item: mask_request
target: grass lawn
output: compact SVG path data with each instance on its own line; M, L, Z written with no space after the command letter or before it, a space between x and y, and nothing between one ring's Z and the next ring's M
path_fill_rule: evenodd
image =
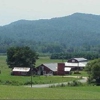
M16 86L12 85L14 86L8 85L0 85L0 99L73 99L71 100L76 99L100 99L100 95L99 97L100 91L100 87L94 86L85 86L71 87L65 86L67 87L62 87L46 88L33 88L22 86ZM16 82L20 84L21 83L29 82L31 78L30 76L12 76L10 75L11 69L9 68L8 67L6 63L6 56L0 56L0 68L1 72L0 77L0 82L8 82L9 84L9 81L15 81L15 85L16 83ZM35 84L39 84L52 83L67 82L68 81L75 80L75 78L71 78L59 76L47 76L49 77L41 76L35 76L37 77L33 77L33 81ZM52 60L48 58L50 57L41 57L41 58L37 60L36 65L37 66L43 63L49 63L62 62L62 60ZM83 70L80 75L81 76L85 76L87 75ZM78 75L76 74L71 74L74 75Z
M46 76L48 77L44 76L34 76L36 77L32 77L33 82L32 80L33 84L42 84L55 83L67 82L70 81L77 80L77 78L64 77L60 76ZM24 76L26 77L22 76L10 76L12 75L6 76L1 76L0 74L0 84L16 85L27 85L31 83L31 77L29 76Z
M62 61L62 59L51 59L47 56L48 57L39 57L39 58L36 62L36 66L39 66L40 64L47 63L61 63ZM66 60L63 60L63 62L66 62Z
M88 75L86 71L79 71L80 74L74 74L74 72L73 70L71 76L82 76L87 77Z
M11 71L10 67L9 69L6 63L6 56L0 56L0 68L1 72L0 77L0 84L5 84L20 85L29 84L31 81L31 77L29 76L12 76L10 75ZM36 76L32 78L33 80L33 84L40 84L55 83L65 82L69 81L76 80L75 78L66 78L61 76L57 77L59 76L47 76L49 77L43 76ZM61 62L61 60L52 60L48 57L39 57L41 58L37 60L36 65L37 66L43 63L50 63Z
M71 87L66 87L68 86L64 87L50 88L32 88L28 87L16 86L8 86L0 85L0 99L26 99L24 100L29 99L62 99L60 100L65 99L73 99L71 100L78 99L90 99L88 100L95 99L100 99L100 87L94 86L87 86Z

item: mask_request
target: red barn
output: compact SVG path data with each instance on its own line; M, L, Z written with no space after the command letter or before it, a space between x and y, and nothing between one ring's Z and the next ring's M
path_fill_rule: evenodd
M30 75L30 68L28 67L14 67L12 70L11 75L16 75L21 76L21 75L25 76Z
M64 67L65 69L65 64L63 63L49 63L47 64L42 64L36 68L37 70L37 74L40 75L65 75L66 71L65 73Z

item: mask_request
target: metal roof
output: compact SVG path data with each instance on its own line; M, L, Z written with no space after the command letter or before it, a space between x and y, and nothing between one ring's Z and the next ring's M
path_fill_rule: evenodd
M12 71L16 71L23 72L27 72L31 69L30 68L24 67L14 67Z
M83 58L71 58L77 60L79 62L83 61L87 61L87 59Z
M88 62L84 62L74 63L65 62L65 66L72 67L85 67L87 63Z
M48 63L46 64L42 64L51 70L53 71L57 71L58 64L56 63Z
M66 67L65 66L64 71L71 71L71 68L70 67Z

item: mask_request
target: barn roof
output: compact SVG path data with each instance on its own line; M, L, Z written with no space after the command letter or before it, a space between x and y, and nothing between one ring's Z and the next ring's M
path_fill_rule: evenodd
M65 66L72 67L85 67L87 63L88 62L84 62L74 63L65 62Z
M57 71L58 64L56 63L45 63L47 64L42 64L47 67L51 70L53 71Z
M83 61L87 61L87 59L83 58L71 58L77 60L79 62Z
M15 71L24 72L28 72L30 69L31 68L23 67L14 67L12 71L14 72Z
M71 68L70 67L66 67L65 66L64 71L71 71Z

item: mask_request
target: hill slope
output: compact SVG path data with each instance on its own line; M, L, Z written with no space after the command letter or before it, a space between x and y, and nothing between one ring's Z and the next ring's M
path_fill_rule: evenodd
M35 20L31 21L25 20L21 20L11 23L11 24L0 27L0 41L1 45L4 44L5 44L6 48L9 44L9 46L18 45L27 45L29 46L33 44L33 47L35 44L35 48L39 46L43 46L43 44L51 46L49 45L53 44L51 45L55 44L58 48L59 47L58 45L70 46L71 47L77 46L81 46L85 44L88 45L99 45L100 39L100 16L98 15L87 14L79 13L75 13L73 14L68 16L57 18L47 19ZM36 45L37 44L39 45Z

